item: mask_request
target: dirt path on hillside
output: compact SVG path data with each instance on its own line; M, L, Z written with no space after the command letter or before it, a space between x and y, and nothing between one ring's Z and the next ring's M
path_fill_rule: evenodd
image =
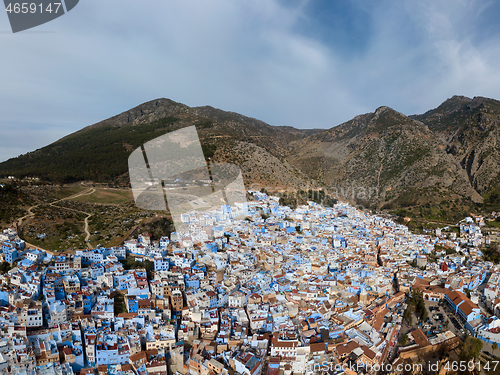
M84 231L86 235L85 239L85 243L90 250L92 247L89 241L91 235L89 231L88 219L92 216L92 214L87 212L70 208L58 206L55 204L62 201L76 198L80 196L93 194L96 190L94 188L90 188L81 192L54 202L50 203L51 206L56 207L63 209L69 210L87 215L84 220Z
M84 231L86 235L85 242L88 248L91 249L92 247L88 241L89 241L91 235L89 231L89 226L88 221L92 214L87 212L65 207L58 206L56 204L63 201L73 199L85 195L90 195L95 192L95 188L88 188L80 192L64 198L56 200L56 201L49 203L50 206L55 207L62 209L69 210L87 215L84 220ZM28 208L28 213L14 222L14 227L15 225L17 230L22 224L24 219L36 217L32 210L40 206L42 204L38 204L32 206ZM47 252L51 254L54 254L50 251L26 242L26 244L30 246Z

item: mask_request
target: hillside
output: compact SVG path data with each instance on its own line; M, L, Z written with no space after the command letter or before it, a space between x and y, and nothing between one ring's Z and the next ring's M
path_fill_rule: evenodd
M409 206L428 201L437 202L441 200L464 196L470 197L477 201L481 201L481 197L470 186L466 174L452 156L446 153L443 143L427 126L387 107L380 107L373 113L358 116L351 120L334 128L312 135L294 143L291 153L298 168L308 173L310 177L321 182L340 194L366 205L382 206L383 204L392 203L397 206Z
M454 96L436 108L421 115L406 116L388 107L380 107L375 112L360 115L345 123L326 130L303 130L285 126L272 126L256 119L210 107L191 107L166 99L154 100L71 134L50 145L0 164L0 175L37 176L50 181L61 182L89 181L110 183L116 185L128 185L127 162L129 154L136 148L148 141L168 132L192 125L196 126L206 157L216 162L230 162L241 166L247 187L325 188L332 193L368 207L394 210L401 215L425 216L439 220L450 214L461 215L475 209L500 210L500 101L480 97L470 98Z
M159 99L145 103L118 115L82 129L38 150L8 160L0 164L0 175L31 176L57 182L73 182L83 180L99 182L127 181L128 157L133 150L148 141L168 132L188 126L196 125L206 156L216 161L228 161L241 165L248 182L259 182L277 185L290 184L294 186L304 186L303 175L288 164L279 161L287 151L289 143L315 132L314 130L301 130L288 127L274 127L258 120L206 106L192 108L168 99Z
M446 152L454 157L455 162L459 164L466 173L471 186L480 194L499 193L500 173L500 101L481 97L469 98L456 96L444 102L437 108L419 116L412 117L424 123L441 138Z

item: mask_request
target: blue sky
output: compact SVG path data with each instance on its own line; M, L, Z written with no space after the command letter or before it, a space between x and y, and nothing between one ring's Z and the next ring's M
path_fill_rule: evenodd
M407 115L426 112L453 95L482 96L500 99L500 1L446 1L362 0L317 1L279 0L225 1L219 0L181 1L159 0L82 0L71 12L51 22L28 31L12 34L6 13L0 10L0 161L44 146L81 128L117 114L148 100L164 97L193 106L209 105L260 119L273 125L288 125L300 128L330 128L385 104Z

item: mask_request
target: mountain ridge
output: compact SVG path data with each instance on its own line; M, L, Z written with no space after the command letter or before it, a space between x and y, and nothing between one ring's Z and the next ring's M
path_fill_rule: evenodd
M314 130L304 130L287 127L275 127L253 118L207 106L201 107L191 107L166 99L154 99L97 123L87 126L44 147L4 162L0 164L0 174L38 177L59 182L71 182L86 180L105 182L121 176L126 180L128 154L146 142L166 133L195 124L206 156L222 161L243 162L244 150L253 145L248 152L255 154L254 158L261 159L259 162L262 175L256 179L265 184L267 175L271 176L274 172L270 166L279 169L276 184L285 185L287 180L294 181L294 187L308 184L297 176L302 174L291 166L276 160L284 157L288 143L314 132ZM237 146L240 151L237 155L231 155L231 149ZM253 178L248 167L244 171L247 178Z
M196 126L206 157L215 162L230 162L240 165L247 185L297 189L306 187L321 188L336 192L344 185L378 192L369 196L355 196L355 200L366 206L376 207L421 205L429 202L437 204L453 200L466 200L480 204L492 194L496 194L500 180L500 102L494 99L479 97L452 96L437 107L419 115L407 116L387 106L381 106L373 112L359 115L331 129L298 129L287 126L273 126L254 118L208 106L192 107L164 98L149 101L117 115L83 128L45 147L9 160L0 164L0 175L35 176L54 181L65 182L84 180L108 182L118 178L123 182L127 182L127 158L131 151L157 136L188 126Z

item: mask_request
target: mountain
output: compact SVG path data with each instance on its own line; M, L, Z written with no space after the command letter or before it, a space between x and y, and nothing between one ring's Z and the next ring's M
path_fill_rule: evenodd
M295 165L314 179L321 182L339 194L365 204L375 203L379 205L392 202L399 206L415 205L420 201L438 201L444 191L446 198L465 196L470 197L477 201L481 201L481 196L471 188L466 173L450 154L446 152L443 142L426 124L408 117L388 107L380 107L375 112L358 116L353 119L334 128L317 133L295 142L290 154L295 161Z
M70 182L86 180L98 182L108 182L121 177L121 181L127 181L128 157L132 151L146 142L171 131L192 125L196 126L206 157L211 157L213 161L225 161L239 164L248 183L261 183L276 186L306 186L305 176L288 163L280 161L291 143L318 130L302 130L289 127L275 127L258 120L235 113L224 111L207 106L192 108L168 99L158 99L143 104L123 113L82 129L38 150L8 160L0 164L0 175L31 176L59 182Z
M129 153L146 142L168 132L192 125L196 126L206 157L216 162L231 162L241 166L247 187L322 188L368 207L394 209L405 215L416 213L439 219L450 213L481 207L491 209L500 208L500 102L495 99L454 96L436 108L420 115L406 116L388 107L380 107L374 112L361 115L330 129L303 130L284 126L272 126L256 119L210 107L191 107L166 99L154 100L71 134L50 145L0 164L0 175L35 176L54 181L67 182L83 180L128 183L127 162Z
M415 119L424 123L436 134L440 137L447 153L453 156L455 160L467 174L468 179L472 188L482 195L492 192L499 193L500 178L500 101L481 97L470 98L455 96L446 101L436 109L429 111L422 115L411 116Z

